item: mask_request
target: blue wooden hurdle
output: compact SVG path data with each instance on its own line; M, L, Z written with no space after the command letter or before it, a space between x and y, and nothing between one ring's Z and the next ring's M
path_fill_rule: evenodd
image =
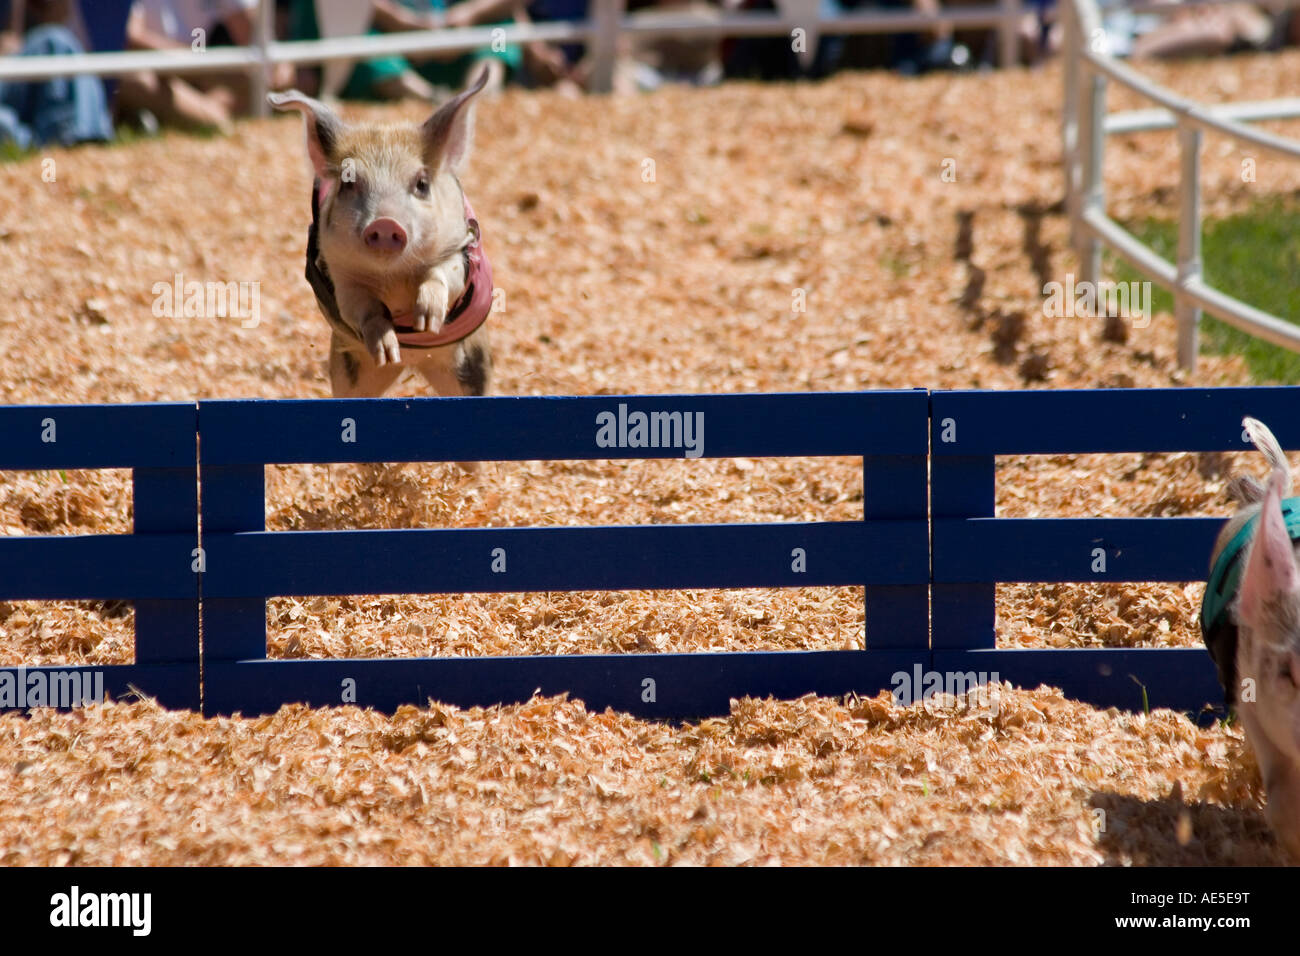
M995 455L1250 450L1240 422L1248 414L1268 423L1284 447L1300 447L1300 388L1253 388L983 392L963 390L932 394L932 588L933 668L939 671L990 672L1023 687L1047 683L1097 705L1141 709L1144 687L1148 706L1199 711L1205 703L1222 703L1222 694L1208 653L1202 647L1171 649L994 649L994 591L996 582L1194 581L1206 578L1212 544L1223 520L1218 518L995 518Z
M115 535L41 535L0 537L0 599L127 599L135 605L135 662L131 665L11 667L0 668L10 681L31 684L34 674L42 674L50 688L72 675L92 677L100 671L104 693L122 700L133 686L175 709L200 707L198 581L194 568L197 528L196 407L195 403L104 406L13 406L0 408L0 469L46 470L98 468L132 468L134 533ZM6 708L20 706L17 696Z
M347 702L384 709L435 699L465 705L520 701L535 693L569 692L597 710L607 706L654 718L690 718L726 712L731 696L875 693L918 666L942 673L991 674L1025 687L1047 682L1097 706L1166 706L1196 713L1222 696L1204 649L996 649L994 596L997 582L1182 581L1203 579L1219 518L997 518L994 505L996 455L1243 450L1250 447L1239 422L1248 413L1268 423L1285 447L1300 448L1300 388L989 392L977 391L273 401L221 401L168 405L0 407L0 469L133 468L135 522L133 535L0 537L0 599L126 598L136 605L136 663L103 668L107 692L119 697L132 685L173 707L198 707L209 713L263 713L290 701L322 706ZM274 463L677 458L687 454L666 423L662 448L597 440L603 415L631 421L638 413L703 417L702 457L863 456L864 512L862 521L596 527L490 528L267 532L263 468ZM286 595L829 586L865 585L866 650L355 660L271 660L266 657L266 599ZM52 420L58 440L41 440ZM192 570L202 544L203 571ZM196 488L201 481L201 540Z
M200 405L204 571L203 590L205 709L214 713L270 711L291 700L326 706L347 700L384 709L431 698L463 705L523 701L534 693L570 692L598 710L610 706L641 715L676 718L726 713L730 696L874 693L897 671L928 662L928 534L925 493L928 394L914 391L843 394L723 395L204 402ZM597 445L598 416L641 412L704 416L703 457L768 456L864 456L864 521L847 522L661 526L265 532L263 467L268 463L644 458L683 457L681 447L610 448ZM265 600L277 595L806 586L866 585L866 651L822 651L357 660L266 660ZM494 570L494 556L504 557L504 570Z

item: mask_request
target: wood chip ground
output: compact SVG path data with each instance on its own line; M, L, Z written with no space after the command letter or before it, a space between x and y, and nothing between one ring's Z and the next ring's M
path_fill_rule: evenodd
M1001 687L994 707L895 705L885 698L734 702L730 717L671 727L553 697L489 710L409 706L395 715L290 706L267 718L204 719L137 700L79 713L0 716L0 864L501 863L548 864L1253 864L1281 862L1262 816L1259 779L1238 727L1197 728L1183 714L1102 712L1051 691ZM1095 319L1044 317L1041 286L1077 270L1060 209L1060 74L1054 69L918 79L850 73L816 85L748 85L578 100L515 90L480 105L476 150L465 178L505 300L493 328L499 394L800 391L906 387L1040 388L1241 384L1240 362L1207 356L1193 378L1176 371L1171 317L1106 342ZM302 274L309 185L298 120L244 122L228 140L170 135L124 147L59 150L0 168L0 403L325 397L326 328ZM862 515L859 460L488 463L474 478L443 464L268 468L268 525L275 529L841 519ZM529 654L862 647L862 589L774 590L277 599L267 608L273 657ZM1227 515L1226 481L1239 469L1262 471L1253 456L1123 455L1001 459L997 503L1002 515ZM1000 586L999 643L1024 647L1195 646L1200 585ZM0 473L0 534L122 532L131 526L127 473ZM129 606L0 602L0 663L120 663L133 656ZM1173 217L1178 146L1169 132L1114 137L1107 150L1108 203L1120 217ZM1300 54L1143 68L1172 89L1209 102L1288 96L1300 79ZM1300 190L1300 168L1209 136L1202 170L1209 215ZM260 282L260 324L154 316L154 286L180 274L187 279ZM417 107L354 109L356 115L421 118ZM1242 159L1256 160L1255 181L1242 181ZM1112 108L1145 106L1113 91Z

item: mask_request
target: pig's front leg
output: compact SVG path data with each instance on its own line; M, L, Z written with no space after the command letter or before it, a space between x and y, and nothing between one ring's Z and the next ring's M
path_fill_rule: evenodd
M417 293L414 307L413 329L418 332L439 330L450 308L450 299L449 290L443 278L436 275L421 284Z
M377 314L371 312L362 320L361 329L364 344L377 366L401 363L401 354L396 331L387 316L381 311Z
M400 363L401 359L399 343L395 329L382 302L362 287L340 284L337 293L337 299L340 311L344 318L357 332L368 353L377 366Z
M439 331L453 303L452 289L464 289L465 273L463 258L457 257L432 269L418 287L414 307L413 327L415 331Z

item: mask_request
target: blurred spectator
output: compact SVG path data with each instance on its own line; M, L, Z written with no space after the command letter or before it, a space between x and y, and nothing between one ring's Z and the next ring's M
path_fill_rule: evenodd
M984 31L973 36L959 36L951 25L938 25L929 31L897 34L890 37L891 67L906 75L917 75L941 69L962 69L974 65L970 44L986 44L993 31ZM936 14L946 7L957 7L965 5L987 5L986 0L908 0L886 0L881 6L896 8L910 8L917 13ZM862 0L854 0L850 5L855 9L872 6Z
M1253 4L1237 3L1211 7L1189 7L1177 11L1153 28L1136 36L1132 43L1131 53L1133 57L1174 58L1215 55L1230 52L1267 49L1272 43L1275 33L1274 19Z
M1300 45L1300 12L1295 7L1278 9L1273 12L1273 29L1269 44L1269 49L1276 50L1283 47Z
M123 77L117 96L118 114L141 119L148 127L150 115L163 124L229 132L232 117L251 112L251 84L247 71L233 70L212 73L173 75L145 72ZM130 11L126 32L127 48L137 50L198 49L227 45L249 46L253 38L253 20L259 0L136 0ZM294 70L287 64L276 65L271 85L278 90L292 84Z
M1020 24L1019 37L1023 62L1031 65L1040 63L1059 50L1053 47L1051 36L1053 22L1055 18L1056 0L1028 0L1026 7L1031 11L1025 15Z
M113 132L103 83L95 76L77 76L30 82L0 82L0 142L9 141L24 149L51 144L69 145L86 141L105 141L112 138ZM0 0L0 56L37 56L83 54L85 45L72 28L77 12L72 0Z
M619 37L613 81L615 91L626 92L654 89L666 82L680 82L702 85L716 83L722 78L721 45L716 38L670 37L639 39L626 35ZM557 44L539 42L525 45L523 82L531 86L554 86L562 91L578 92L588 87L592 62L581 43ZM651 8L703 20L717 18L722 8L711 0L626 0L627 12L637 12ZM532 0L523 19L531 18L541 22L585 20L589 14L588 0Z
M489 68L488 90L500 89L508 77L522 67L523 51L516 45L507 44L498 49L488 47L467 53L417 54L376 58L357 64L342 92L344 98L385 100L412 97L431 100L462 86L477 73L481 63ZM442 0L370 0L373 11L371 34L510 23L520 0L462 0L447 7ZM318 39L320 35L314 0L292 0L289 34L292 39Z
M535 88L551 87L569 96L579 96L588 86L589 63L584 58L584 48L581 43L558 44L541 41L522 44L522 66L515 78L526 87ZM530 3L520 3L515 12L516 23L583 20L588 16L588 0L534 0Z
M788 37L750 38L723 41L723 59L726 76L768 79L823 78L842 68L888 68L907 74L918 74L937 69L958 69L971 65L971 53L964 43L957 42L951 27L940 26L931 31L843 36L825 33L820 36L811 63L805 68ZM940 8L939 0L822 0L821 14L826 17L857 10L913 10L919 13L937 12ZM773 0L723 0L728 9L775 10Z
M78 4L82 24L85 29L86 48L95 52L119 52L126 48L126 27L133 0L83 0ZM109 78L104 81L110 94L110 104L117 81Z
M730 38L722 41L721 52L724 73L729 78L779 80L800 77L818 77L828 75L834 68L833 61L841 50L834 41L839 38L823 37L819 39L814 57L809 68L804 70L789 36ZM723 0L723 7L729 11L772 11L777 9L774 0Z
M722 79L721 45L718 39L710 37L668 36L629 41L621 52L616 70L616 89L654 89L666 82L686 83L694 85L713 85ZM628 0L628 9L632 11L649 8L702 21L714 20L722 13L722 7L705 0Z
M524 45L524 67L521 79L527 85L535 87L555 86L566 92L576 92L587 86L587 66L583 60L585 51L582 43L560 44L537 42ZM585 20L588 16L589 0L531 0L518 17L525 22L529 20L544 22Z

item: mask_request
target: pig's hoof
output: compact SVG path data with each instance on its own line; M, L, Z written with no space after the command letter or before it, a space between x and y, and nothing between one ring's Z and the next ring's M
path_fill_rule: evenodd
M395 330L391 326L374 335L367 335L367 347L376 364L381 367L387 364L396 364L400 362L400 348Z
M447 291L441 283L427 282L420 288L413 312L413 327L415 331L435 331L439 328L448 310Z

